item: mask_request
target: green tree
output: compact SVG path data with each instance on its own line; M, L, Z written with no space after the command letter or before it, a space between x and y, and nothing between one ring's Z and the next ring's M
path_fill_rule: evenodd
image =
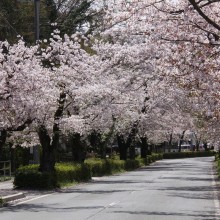
M47 39L49 38L53 28L50 23L57 23L57 28L61 30L61 35L65 34L65 33L70 35L78 31L85 31L89 33L100 25L102 20L101 17L102 9L92 9L93 0L64 0L60 1L48 0L40 0L40 39ZM0 0L0 41L7 40L12 43L16 42L18 35L22 36L26 42L31 44L35 42L34 31L34 0Z

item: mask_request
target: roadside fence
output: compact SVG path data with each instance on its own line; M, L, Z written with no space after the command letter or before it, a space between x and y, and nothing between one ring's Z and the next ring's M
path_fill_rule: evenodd
M7 161L0 161L0 181L3 181L11 179L11 161L9 160Z

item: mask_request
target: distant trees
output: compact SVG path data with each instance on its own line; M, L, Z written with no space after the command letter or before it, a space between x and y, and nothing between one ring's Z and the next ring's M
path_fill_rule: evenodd
M52 23L57 23L57 26L61 32L61 35L67 34L71 35L77 31L82 31L90 33L102 23L101 15L102 13L102 7L91 7L94 1L92 0L64 0L60 1L52 0L40 0L40 39L46 39L50 38L50 35L53 30ZM17 42L17 36L19 35L23 37L24 41L31 44L35 42L34 33L34 0L0 0L0 40L2 41L7 39L10 43Z

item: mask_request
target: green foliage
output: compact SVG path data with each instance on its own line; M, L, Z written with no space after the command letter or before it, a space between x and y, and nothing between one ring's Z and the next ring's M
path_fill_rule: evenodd
M151 154L153 155L149 155L145 158L138 158L138 159L140 162L141 166L144 166L145 164L145 166L149 165L149 164L154 162L158 160L162 160L163 158L163 154Z
M12 164L12 169L13 171L19 167L20 166L28 165L29 164L30 156L30 150L29 148L25 148L18 146L15 148L11 149L11 154L13 159Z
M85 181L89 181L87 180L91 179L91 175L89 167L85 164L64 163L63 163L59 163L55 166L57 182L57 186L59 187L66 184L71 183Z
M95 13L91 8L91 1L87 0L63 0L58 2L54 0L40 0L40 39L46 39L50 38L53 28L50 24L56 22L58 26L56 27L61 30L61 35L67 34L71 35L82 28L84 24L90 24L88 26L91 31L98 27L102 23L102 19L100 19L101 13ZM33 44L35 42L34 25L34 19L35 15L34 11L34 0L0 0L0 40L7 40L11 43L17 42L17 36L19 35L23 37L25 41L29 44ZM66 10L59 10L62 8L66 8Z
M93 176L97 176L110 175L114 173L120 172L125 170L124 161L109 159L103 160L105 159L89 159L85 161L85 163L90 169L92 177Z
M0 207L4 206L5 204L4 198L3 200L0 196Z
M58 163L55 167L55 173L48 173L44 172L44 173L38 171L39 169L39 165L29 165L21 167L16 171L15 176L14 184L16 187L29 188L44 189L48 189L61 186L70 183L84 181L88 181L91 177L91 175L90 170L88 166L83 164L82 165L78 164L68 163Z
M19 167L15 174L14 185L17 187L27 188L44 189L48 189L56 187L56 181L55 174L53 173L43 173L38 171L39 167L39 165L29 165L25 166Z
M116 159L99 159L95 158L86 160L84 164L70 163L57 163L55 167L55 173L45 173L39 172L39 165L29 165L20 167L15 174L14 186L24 188L44 189L48 189L68 185L71 183L86 181L90 180L92 176L98 176L109 175L125 171L132 170L136 169L144 165L147 165L154 161L162 158L161 154L153 154L144 159L140 158L136 160L129 160L125 161Z
M125 170L133 170L138 168L141 167L141 164L139 160L126 160L125 163Z
M215 152L213 151L203 151L201 152L179 152L165 153L163 154L163 158L166 159L172 159L185 158L200 157L214 156L215 154Z

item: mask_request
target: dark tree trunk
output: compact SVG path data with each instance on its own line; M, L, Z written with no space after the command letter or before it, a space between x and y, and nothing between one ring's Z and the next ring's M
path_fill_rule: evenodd
M55 169L55 155L59 145L59 136L60 138L59 131L59 121L63 114L63 111L66 97L66 93L62 92L61 91L60 96L58 102L58 107L54 115L53 133L52 142L47 130L45 126L43 125L40 126L38 132L39 139L42 147L42 154L40 166L40 171L43 172L53 172Z
M180 140L179 147L178 151L181 152L181 148L183 141L183 140L185 133L185 129L182 133L181 137L180 135Z
M55 148L51 143L50 144L51 140L47 131L45 127L45 126L42 125L39 129L38 132L39 139L42 147L42 153L40 163L40 171L43 172L53 172L55 168Z
M126 160L127 158L127 152L129 148L129 159L135 159L135 149L134 142L137 131L138 123L138 121L136 121L133 125L127 139L127 141L125 141L123 135L118 134L117 137L118 144L120 156L120 160Z
M204 143L203 148L204 146L205 151L208 151L207 143Z
M135 147L134 145L135 137L138 131L137 126L138 128L138 123L140 122L136 121L133 125L129 135L126 143L127 147L129 150L129 159L135 159Z
M106 143L102 141L100 143L100 155L101 159L106 159L107 151L106 147Z
M152 148L153 148L152 144L150 144L147 151L147 155L151 155L152 153Z
M90 137L90 143L93 148L96 152L97 153L99 154L102 159L105 159L106 157L106 147L108 140L102 140L102 136L101 133L97 132L98 131L93 131Z
M86 153L85 148L85 146L83 146L83 142L81 140L81 135L78 133L74 133L71 139L72 141L71 140L72 144L71 142L72 148L72 157L74 162L76 162L80 163L84 162Z
M129 147L129 159L134 160L136 155L135 154L135 147L132 143Z
M147 137L142 137L140 138L141 140L141 158L146 158L148 152L148 148Z
M3 147L6 141L7 133L7 131L6 130L2 130L1 132L0 141L0 160L2 160L3 156Z
M196 143L195 150L198 151L199 151L199 149L201 137L198 137L196 133L194 133L196 139Z
M170 133L169 137L168 148L168 152L172 151L171 150L172 145L173 133Z
M126 160L127 158L127 149L126 144L122 135L117 135L117 140L119 149L120 159L121 160Z

